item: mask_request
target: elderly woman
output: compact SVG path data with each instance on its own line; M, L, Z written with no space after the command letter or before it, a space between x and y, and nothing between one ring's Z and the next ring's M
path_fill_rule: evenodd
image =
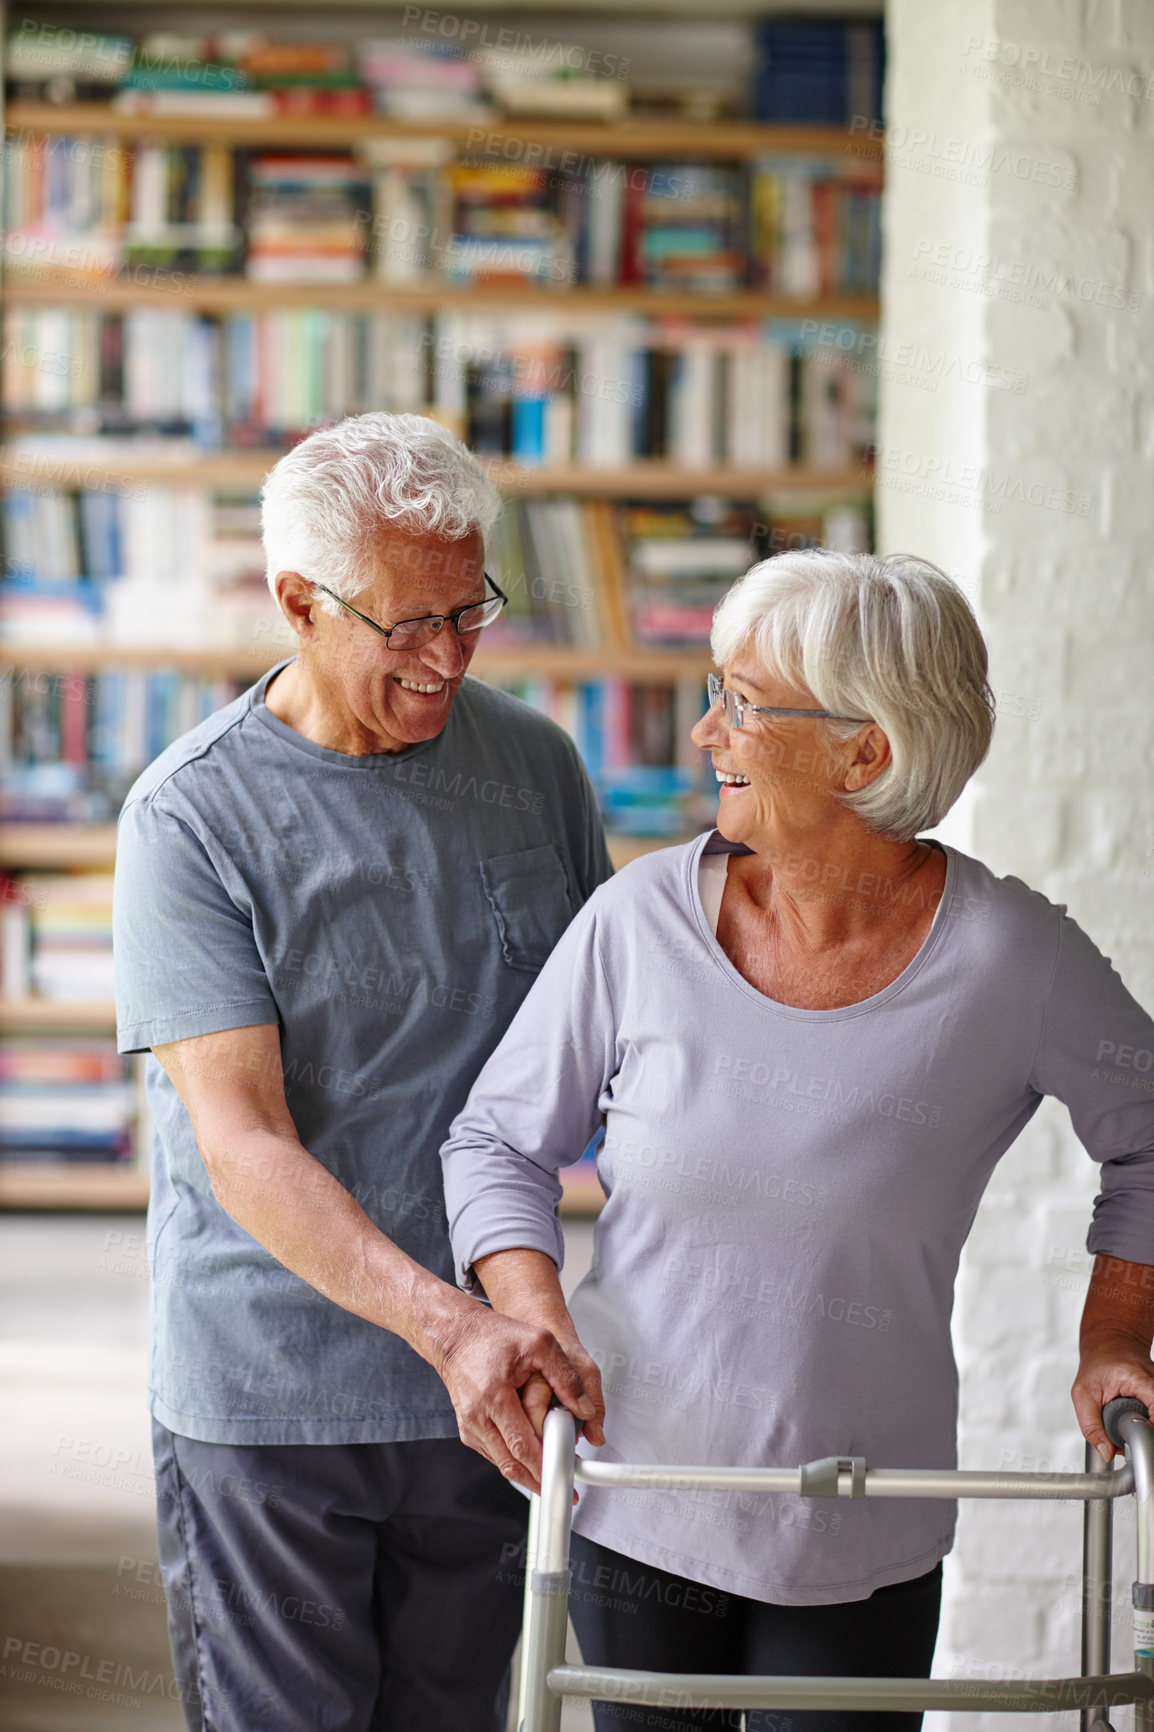
M1108 1457L1100 1406L1119 1392L1153 1400L1154 1103L1105 1053L1154 1050L1154 1025L1078 925L1040 895L922 834L943 818L988 750L993 722L984 643L964 597L939 570L916 559L786 553L752 568L719 606L711 645L723 675L693 739L711 752L721 794L716 831L640 860L599 889L572 923L457 1116L442 1155L458 1279L481 1286L496 1309L550 1328L592 1385L594 1360L604 1379L605 1425L587 1424L583 1446L605 1440L608 1458L642 1462L783 1465L850 1452L877 1464L951 1467L955 1460L956 1378L949 1323L958 1257L992 1169L1049 1093L1067 1102L1079 1137L1104 1170L1089 1243L1101 1256L1087 1307L1074 1401L1084 1433ZM717 1493L584 1491L575 1519L573 1617L587 1663L675 1670L928 1675L937 1625L941 1559L952 1543L954 1505L925 1501L830 1504ZM598 1168L605 1195L592 1270L566 1310L559 1285L558 1173L602 1127ZM740 1715L650 1712L649 1730L742 1723ZM792 1716L798 1723L881 1732L886 1715ZM627 1710L597 1706L598 1732L628 1725Z

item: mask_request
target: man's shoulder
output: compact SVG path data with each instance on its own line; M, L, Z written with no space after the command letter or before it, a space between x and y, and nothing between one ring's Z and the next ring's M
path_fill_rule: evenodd
M249 688L229 703L213 713L171 743L139 776L130 789L124 803L124 811L133 806L148 806L161 794L181 785L183 772L202 762L215 751L233 742L241 725L251 713L253 688Z
M490 749L508 748L565 760L576 766L580 761L576 746L566 730L531 704L476 677L466 676L458 692L454 707L463 722L477 731Z

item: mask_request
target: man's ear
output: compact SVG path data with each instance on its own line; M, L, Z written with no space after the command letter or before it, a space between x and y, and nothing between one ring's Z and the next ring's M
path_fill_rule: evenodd
M299 636L309 635L315 628L312 611L316 601L311 584L295 571L281 571L276 574L275 583L276 598L281 614L294 632Z

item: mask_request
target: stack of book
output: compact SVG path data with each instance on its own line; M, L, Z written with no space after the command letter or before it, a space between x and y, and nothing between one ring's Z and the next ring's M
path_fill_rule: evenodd
M364 273L368 196L364 163L352 154L310 155L286 154L257 154L250 163L249 179L247 274L252 281L267 283L290 282L342 283L358 281Z
M774 554L806 547L827 546L852 553L868 550L870 533L869 510L866 501L838 501L807 509L783 495L781 507L770 512L754 506L709 499L673 504L629 504L616 510L628 611L635 643L645 647L706 647L716 606L735 581L756 561Z
M238 65L254 90L270 94L277 114L307 117L318 115L358 116L371 112L371 93L354 66L352 56L343 45L332 43L301 43L257 40L251 42L239 58Z
M695 293L731 292L743 286L747 276L744 224L746 189L743 169L709 163L659 167L638 176L635 170L625 181L620 248L622 282Z
M449 43L438 43L434 37L427 44L371 39L361 42L358 52L359 72L372 93L373 107L380 113L402 121L434 125L439 122L490 119L494 111L482 96L482 77L479 63Z
M630 102L630 86L619 76L625 64L621 56L590 52L577 44L507 30L500 34L513 40L507 47L496 44L478 47L472 56L483 69L487 90L505 114L520 117L538 116L552 119L618 121L626 115Z
M80 872L20 876L20 897L8 896L3 900L3 994L10 998L38 997L57 1002L111 1002L114 991L112 960L112 873Z
M0 1161L10 1163L127 1162L131 1161L136 1100L126 1059L118 1055L112 1038L8 1038L0 1042Z
M722 596L755 560L756 512L739 506L701 505L640 505L621 508L617 514L626 562L627 598L634 640L642 647L700 646L708 641L713 613Z
M551 187L552 177L542 170L501 163L460 163L450 167L454 227L444 254L443 267L449 281L570 283L576 276L571 230L576 224L565 222L565 194Z
M18 100L65 102L88 101L107 101L128 76L134 59L134 43L125 37L44 26L38 19L22 18L7 40L4 58L4 72L9 97Z
M760 121L783 124L849 125L854 119L874 121L881 118L884 65L884 32L882 22L866 19L770 18L759 20L754 27L753 117Z

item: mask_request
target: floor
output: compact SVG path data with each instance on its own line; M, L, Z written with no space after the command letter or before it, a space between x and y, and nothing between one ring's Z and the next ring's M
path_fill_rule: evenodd
M140 1216L0 1216L0 1723L6 1732L179 1732L185 1721L173 1689L155 1547L148 1421L144 1403L147 1283ZM574 1285L588 1267L593 1232L586 1222L569 1222L566 1286ZM566 1704L561 1732L587 1732L593 1721L585 1704Z

